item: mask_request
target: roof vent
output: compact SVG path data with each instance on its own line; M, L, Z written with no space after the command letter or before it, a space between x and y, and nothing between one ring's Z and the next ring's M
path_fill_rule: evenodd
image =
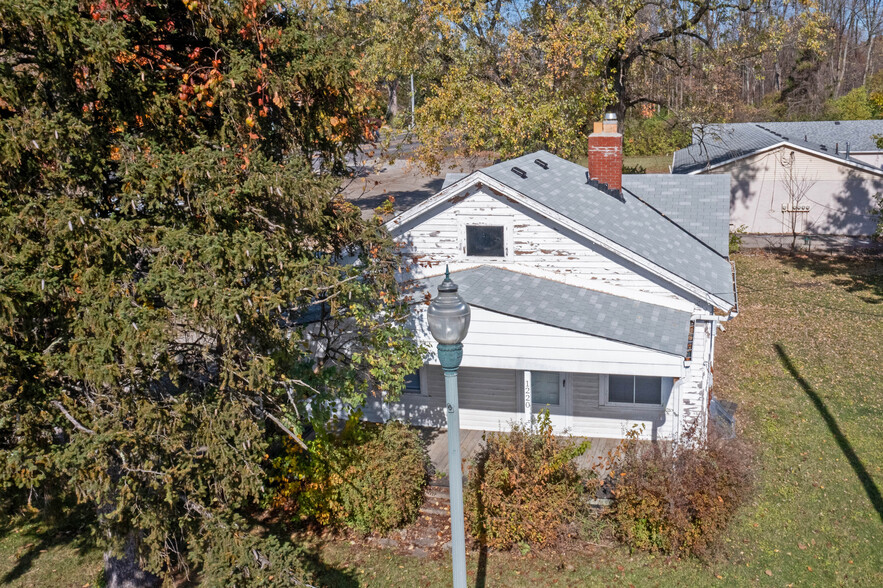
M786 136L782 136L780 135L783 140L787 141L790 139Z
M807 136L805 133L804 138L804 142L807 142Z
M534 163L543 169L546 170L549 168L548 164L542 160L538 158L534 160Z
M823 151L827 151L827 149L826 145L822 144L821 146L820 144L820 149Z
M835 125L839 125L841 124L840 121L835 121L834 123Z
M522 169L518 167L514 167L510 169L512 170L511 171L523 179L527 179L527 172Z

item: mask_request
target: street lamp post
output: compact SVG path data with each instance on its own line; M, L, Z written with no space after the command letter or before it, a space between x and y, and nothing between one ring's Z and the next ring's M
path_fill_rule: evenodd
M463 352L462 342L468 331L471 313L469 305L457 294L458 286L451 280L449 272L446 268L445 280L438 286L438 295L430 304L427 313L429 327L433 337L438 343L438 356L445 375L447 432L448 436L449 478L453 573L453 588L466 588L465 534L461 459L460 455L459 414L457 375Z

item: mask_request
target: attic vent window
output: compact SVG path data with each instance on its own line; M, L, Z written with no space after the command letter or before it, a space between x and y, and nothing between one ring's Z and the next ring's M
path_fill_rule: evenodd
M505 257L504 240L504 227L500 226L486 226L466 225L466 252L467 256L486 257Z
M514 167L510 170L523 179L527 179L527 172L522 169L518 167Z
M547 163L540 159L536 159L535 158L534 163L540 167L545 170L547 170L549 166L548 165Z

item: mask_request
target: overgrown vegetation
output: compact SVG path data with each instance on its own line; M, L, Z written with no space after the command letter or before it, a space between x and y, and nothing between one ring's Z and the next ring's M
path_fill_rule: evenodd
M92 509L84 527L108 553L108 585L115 586L141 575L144 586L175 575L200 575L209 585L232 581L225 569L253 578L270 568L277 577L300 573L300 555L279 541L251 532L252 522L239 516L255 508L263 496L266 445L278 434L297 439L312 417L319 424L337 401L356 406L375 389L396 392L421 361L404 320L410 310L397 297L396 260L388 233L336 193L346 154L371 135L379 105L372 87L361 80L352 40L327 25L328 10L244 0L208 0L195 2L37 0L0 2L0 339L0 492L25 509L50 509L52 502L72 499ZM224 566L202 568L217 555ZM320 326L308 340L307 322Z
M553 435L550 417L547 411L540 414L534 424L515 423L511 433L489 433L485 445L474 458L469 470L465 501L467 525L471 533L480 543L492 548L507 549L516 544L542 545L553 541L562 525L571 521L577 511L583 507L582 499L587 489L587 480L572 460L589 449L589 441L576 442L570 439Z
M626 440L614 474L614 504L611 515L616 524L616 533L620 540L634 548L667 553L705 555L710 544L720 541L737 508L749 499L752 482L750 454L745 443L735 439L726 440L709 435L705 440L694 429L683 437L678 445L664 442L640 443L633 437Z
M275 473L271 478L273 490L272 502L297 519L311 519L323 525L351 528L362 533L384 533L413 521L417 515L421 503L428 470L422 442L415 429L395 421L380 425L360 422L357 415L349 419L340 433L322 432L308 444L309 450L305 451L297 445L286 441L283 453L272 461Z
M744 235L747 234L747 225L742 224L738 227L729 233L729 242L728 246L729 254L732 255L739 252L741 248Z
M623 133L623 152L625 156L639 156L668 155L679 149L689 146L692 141L692 132L688 123L673 116L667 111L655 112L649 117L638 115L628 118L625 123Z

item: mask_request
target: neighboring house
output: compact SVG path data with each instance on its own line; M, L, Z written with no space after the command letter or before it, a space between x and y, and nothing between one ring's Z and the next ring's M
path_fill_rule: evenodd
M732 178L730 201L730 218L731 230L744 225L749 233L778 234L870 235L874 233L877 220L869 211L876 204L875 195L883 193L883 149L878 148L876 136L883 136L883 120L863 121L779 122L720 124L693 127L694 143L674 153L672 174L730 174Z
M403 285L413 299L413 329L430 351L425 366L411 378L399 402L369 401L363 412L369 420L403 419L422 426L445 426L443 374L426 323L426 301L435 296L446 266L473 312L459 375L460 423L464 429L500 430L548 408L557 432L568 430L579 436L620 438L633 426L644 424L644 438L676 438L691 425L706 426L711 387L715 336L719 324L736 314L734 271L728 259L727 176L622 175L622 136L615 132L598 132L589 137L591 182L586 169L542 150L479 170L448 184L440 192L385 224L403 252Z

